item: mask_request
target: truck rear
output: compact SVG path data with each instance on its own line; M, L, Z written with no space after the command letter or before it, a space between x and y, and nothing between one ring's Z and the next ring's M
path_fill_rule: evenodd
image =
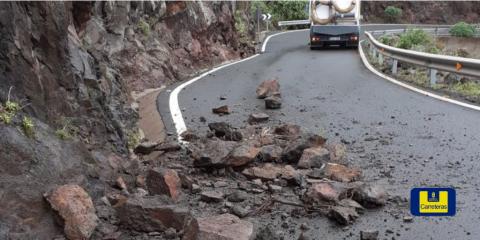
M349 47L357 48L359 43L360 29L360 0L311 0L309 5L310 11L310 20L311 24L310 31L310 48L313 49L332 46Z

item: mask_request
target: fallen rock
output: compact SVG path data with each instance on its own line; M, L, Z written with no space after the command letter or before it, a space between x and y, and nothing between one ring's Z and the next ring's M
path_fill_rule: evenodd
M345 145L341 143L333 143L335 144L331 144L327 145L327 149L329 150L330 156L330 162L337 163L343 163L346 158L347 149Z
M242 133L238 131L231 127L228 123L222 122L216 122L212 123L208 123L209 129L213 131L216 137L221 138L228 141L241 141L243 138Z
M242 220L235 216L230 214L223 214L221 215L194 219L186 230L184 235L183 240L205 240L209 239L222 240L251 240L253 237L253 224L249 222Z
M342 199L338 204L338 205L346 207L354 208L357 212L362 213L366 209L357 202L351 199L347 198L344 199Z
M222 202L224 198L224 194L222 192L216 191L202 191L200 195L200 200L207 202L213 202L217 203L218 202Z
M227 197L227 200L231 202L241 202L245 201L248 197L248 194L246 192L238 190L234 192Z
M154 149L157 151L161 151L166 152L177 151L181 150L182 146L177 142L167 142L159 145Z
M350 207L337 206L333 206L330 210L328 214L328 217L341 225L347 225L353 223L359 216L355 209Z
M326 139L321 136L314 134L306 134L300 138L293 141L285 147L282 153L282 162L293 163L297 164L306 148L317 147L321 147L325 144Z
M171 227L177 230L182 230L191 217L191 215L188 209L173 204L170 199L162 195L157 195L153 196L147 196L141 197L135 196L130 198L125 202L116 206L115 210L120 221L125 227L133 230L146 232L163 231Z
M238 205L234 205L231 209L232 213L237 216L241 218L243 218L247 216L250 212L249 209L243 207Z
M312 185L308 190L306 194L307 194L307 198L316 201L326 201L333 202L338 201L338 200L340 193L334 187L331 183L326 182L324 183L317 183Z
M365 230L360 232L360 239L363 240L376 240L378 239L379 231L377 230Z
M184 141L190 142L200 139L200 137L193 131L189 129L189 130L184 131L180 136Z
M352 199L353 199L362 205L363 207L368 208L374 208L385 205L388 199L388 195L387 193L382 187L373 185L368 185L368 184L360 187L353 192L353 196Z
M278 93L280 90L280 86L278 82L278 80L274 79L270 80L263 81L256 89L257 98L262 99L263 99L274 94L274 93Z
M170 197L175 201L179 199L181 185L181 181L176 171L172 169L159 168L155 168L148 171L146 182L147 188L150 194L162 194L166 195Z
M189 149L191 153L192 158L195 159L193 163L195 167L225 167L226 165L225 160L229 153L233 150L237 143L232 141L223 141L216 139L209 139L205 142L201 143L193 145L193 144L189 145Z
M68 239L89 239L98 224L98 220L92 200L86 191L81 187L77 185L63 185L46 194L45 197L55 211L63 219L64 225L64 232Z
M239 167L237 166L242 166L254 161L260 150L260 149L247 144L243 144L241 145L236 147L231 151L227 157L226 163L228 166Z
M242 174L251 179L259 178L263 180L273 180L277 178L281 178L287 180L293 180L298 177L299 174L291 165L279 166L267 163L262 166L248 168L243 170Z
M151 152L155 151L155 148L160 144L156 142L150 142L146 141L148 142L143 142L136 146L134 150L134 153L138 154L142 154L146 155L151 153Z
M306 169L311 167L318 168L322 167L329 159L330 155L329 151L325 148L321 147L312 147L314 148L310 148L304 149L304 150L300 159L297 165L297 167Z
M280 109L282 104L281 99L280 97L276 96L270 96L266 98L265 99L265 105L266 109Z
M259 157L263 162L279 162L283 149L280 147L276 145L267 145L260 148Z
M291 124L282 124L284 125L277 126L274 130L274 134L295 138L301 135L301 127L297 125Z
M329 163L327 164L326 164L324 172L326 177L331 179L331 180L343 182L352 182L357 180L360 179L361 175L361 171L357 169L352 169L347 167L343 165L337 164Z
M229 110L228 106L226 105L225 105L215 108L212 109L212 112L216 114L222 115L226 115L230 113Z
M269 117L270 116L265 113L254 113L250 115L248 121L249 124L254 124L268 121Z
M127 189L128 191L127 186L124 180L120 175L116 180L116 186L122 190L127 191Z

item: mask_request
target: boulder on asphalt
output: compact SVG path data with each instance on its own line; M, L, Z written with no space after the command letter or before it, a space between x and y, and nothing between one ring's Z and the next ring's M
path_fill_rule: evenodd
M360 179L361 175L361 171L358 169L352 169L340 164L328 163L325 167L324 172L326 177L330 179L335 181L346 182L352 182L357 180Z
M203 143L192 144L188 146L191 153L192 158L195 159L193 163L195 167L209 167L219 168L226 167L225 160L229 153L233 150L237 143L232 141L224 141L216 139L206 139Z
M181 231L191 218L191 214L188 209L175 205L168 197L161 195L155 195L153 196L147 196L141 197L137 196L133 196L123 203L116 206L115 208L118 217L120 221L126 228L138 231L145 232L164 231L170 227Z
M194 219L186 229L183 240L205 240L209 239L222 240L251 240L254 234L253 229L253 224L249 222L242 220L234 215L228 214L224 214L215 216L199 218Z
M327 147L328 151L329 149L330 157L330 162L337 163L342 163L345 161L346 157L347 149L345 145L341 143L335 143L331 144L328 144Z
M320 168L328 161L330 157L330 153L329 152L326 148L322 147L314 147L310 148L305 148L300 159L297 165L298 168L308 169L309 168Z
M242 133L236 130L227 123L223 122L214 122L208 124L209 129L214 132L215 136L222 139L229 141L241 141L243 138Z
M204 191L200 193L200 200L211 203L212 202L216 203L221 202L222 202L224 198L224 194L222 192L218 191Z
M280 86L278 82L278 80L274 79L270 80L263 81L257 88L256 91L257 98L262 99L273 95L274 94L279 92L280 90Z
M230 113L229 109L227 105L225 105L215 108L212 109L212 112L216 114L222 115L226 115Z
M270 116L265 113L251 113L248 119L248 123L250 124L254 124L268 121L269 117Z
M264 99L265 103L266 110L267 109L280 109L282 104L282 100L281 97L277 96L270 96Z
M160 144L157 142L151 142L147 141L141 143L135 147L134 152L136 154L142 154L146 155L151 153L151 152L155 151L155 148Z
M338 224L343 225L347 225L353 223L359 216L355 209L350 207L336 206L335 206L331 208L330 209L328 213L328 217L332 220L336 221Z
M275 145L265 145L267 146L262 146L259 153L259 158L264 162L279 162L280 160L283 149L279 146Z
M363 240L377 240L379 235L379 231L377 230L362 230L364 231L360 231L360 239Z
M180 134L181 139L184 141L191 142L200 139L200 138L197 133L189 129Z
M81 186L71 184L73 185L63 185L49 192L44 195L52 208L62 218L64 225L64 232L68 239L89 239L98 224L98 220L93 203L89 195Z
M270 163L267 163L262 166L258 166L249 168L243 170L242 174L243 174L248 178L253 179L272 180L279 178L287 180L293 180L298 177L299 173L290 165L274 165Z
M234 167L237 167L246 165L254 161L258 154L260 150L260 149L250 145L246 144L241 144L233 149L229 154L227 157L226 161L226 165Z
M305 135L289 143L284 149L282 153L282 162L291 163L297 164L306 148L317 147L323 147L324 143L325 143L326 139L319 135L313 134L305 134Z
M160 168L156 168L148 171L146 182L147 188L151 195L155 194L166 195L170 197L175 201L177 201L180 195L181 181L176 171L172 169Z
M353 194L352 199L356 201L366 208L374 208L382 206L386 204L388 199L388 195L386 191L381 187L376 185L365 184L353 191Z

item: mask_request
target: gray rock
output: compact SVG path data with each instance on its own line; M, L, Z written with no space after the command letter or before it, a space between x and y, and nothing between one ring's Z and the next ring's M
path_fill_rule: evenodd
M363 240L376 240L378 239L379 231L377 230L364 230L360 232L360 239Z
M346 225L350 224L356 220L359 216L355 209L350 207L335 206L330 209L330 210L328 214L328 217L341 225Z
M200 193L201 197L200 200L211 203L212 202L218 203L219 202L223 201L224 197L224 195L222 192L216 191L205 191Z
M265 99L265 105L266 109L280 109L282 104L281 100L283 100L280 97L276 96L270 96L266 98Z
M270 116L265 113L254 113L249 116L248 123L253 124L264 122L268 121L269 117Z

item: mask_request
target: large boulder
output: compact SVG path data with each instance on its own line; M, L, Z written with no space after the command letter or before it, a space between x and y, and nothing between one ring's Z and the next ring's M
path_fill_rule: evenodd
M251 240L254 235L253 228L253 224L247 221L242 220L234 215L228 214L224 214L215 216L199 218L194 219L186 230L184 235L183 240Z
M164 231L169 228L173 228L181 231L191 218L191 215L188 209L173 204L171 200L165 196L159 195L147 196L142 197L138 196L133 196L122 202L116 204L115 208L118 217L120 221L126 228L138 231L148 232L159 231Z
M45 197L50 204L53 210L60 216L63 221L64 228L64 232L68 239L76 240L77 239L89 239L98 224L98 220L92 200L86 191L81 187L77 185L63 185L45 194Z

